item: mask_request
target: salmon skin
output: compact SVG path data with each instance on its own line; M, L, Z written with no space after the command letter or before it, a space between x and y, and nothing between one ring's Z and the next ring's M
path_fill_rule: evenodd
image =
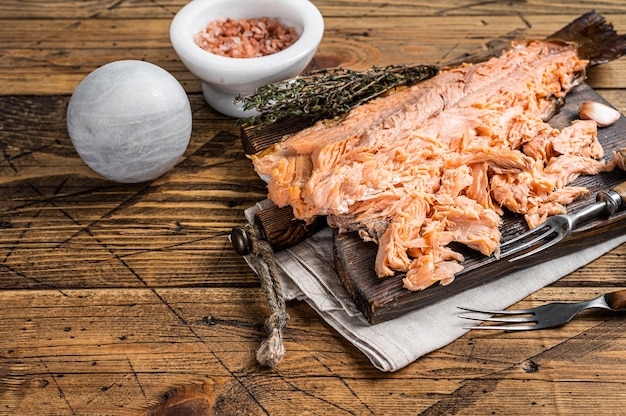
M523 215L531 228L540 224L549 216L566 212L565 206L589 190L568 185L580 175L592 175L614 169L614 162L605 160L602 147L597 139L597 125L594 121L579 120L558 131L546 123L562 104L566 94L584 80L587 68L622 56L626 50L626 38L616 33L600 14L589 12L543 41L515 41L499 55L478 63L468 63L443 69L434 77L414 86L359 106L340 119L319 122L252 156L255 171L268 183L268 197L279 207L290 205L296 218L309 222L324 215L330 225L342 232L357 231L363 240L377 242L376 273L380 278L404 272L403 286L410 290L422 290L436 283L449 284L462 269L463 255L453 249L454 243L461 243L488 256L496 252L501 236L500 227L505 209Z

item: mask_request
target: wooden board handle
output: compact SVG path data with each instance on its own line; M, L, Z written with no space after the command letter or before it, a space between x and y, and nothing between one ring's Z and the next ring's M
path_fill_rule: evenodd
M274 206L269 208L264 209L256 213L254 219L254 224L256 231L251 231L245 227L234 227L231 233L231 240L236 252L241 255L246 255L251 253L252 249L252 237L250 233L261 234L256 236L268 242L274 251L279 251L293 246L306 239L327 226L325 217L318 217L312 223L308 224L301 220L296 219L290 206L279 208Z
M241 127L240 134L242 145L246 154L251 155L261 151L281 141L286 137L302 130L312 125L312 119L308 117L296 117L276 123L260 129L254 126L249 126L245 125Z
M259 211L255 216L255 222L257 227L261 230L264 239L270 243L275 252L295 245L312 235L326 226L325 218L319 217L310 224L306 224L304 221L296 219L290 206L287 206L282 208L272 207Z

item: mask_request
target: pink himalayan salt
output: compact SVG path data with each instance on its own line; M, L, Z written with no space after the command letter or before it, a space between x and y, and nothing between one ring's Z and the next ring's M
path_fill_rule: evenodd
M206 28L197 33L194 38L196 44L208 52L227 57L236 58L251 58L269 55L280 51L295 43L299 36L293 27L287 27L281 24L274 18L263 17L259 18L242 18L238 20L230 18L220 18L209 23Z

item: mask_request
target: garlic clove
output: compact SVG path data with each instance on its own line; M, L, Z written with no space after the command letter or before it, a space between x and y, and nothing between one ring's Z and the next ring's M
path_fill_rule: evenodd
M606 127L615 123L621 116L620 112L613 108L599 102L591 101L585 101L579 106L578 115L582 119L595 121L599 127Z
M626 171L626 148L623 148L616 150L613 152L614 160L617 166L621 169Z

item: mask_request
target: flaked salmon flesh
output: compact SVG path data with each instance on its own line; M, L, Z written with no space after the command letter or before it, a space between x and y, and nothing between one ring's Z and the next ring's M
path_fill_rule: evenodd
M438 75L414 86L359 106L334 123L319 122L252 157L255 169L268 183L269 198L278 206L292 205L295 217L309 222L318 216L326 216L330 225L344 231L359 231L361 238L379 243L375 267L379 278L405 272L404 285L408 290L421 290L437 282L448 285L462 269L463 256L449 247L452 242L461 243L486 255L494 253L501 239L500 227L505 209L525 216L530 228L538 225L549 216L566 212L565 205L588 192L585 188L568 186L578 175L592 175L613 169L614 163L603 161L603 150L597 138L597 127L594 121L578 121L560 130L546 124L567 93L584 80L588 61L578 57L576 44L555 41L515 42L499 56L480 63L441 70Z

